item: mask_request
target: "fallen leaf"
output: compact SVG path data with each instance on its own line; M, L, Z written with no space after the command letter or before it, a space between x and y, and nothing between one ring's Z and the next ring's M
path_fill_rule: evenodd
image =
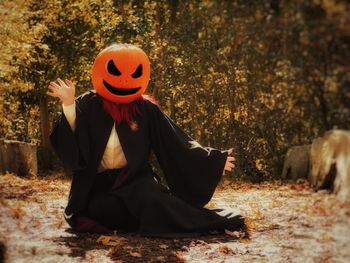
M267 227L271 230L278 229L280 228L280 225L276 224L272 224Z
M33 221L32 219L32 224L34 228L38 228L41 224L41 223L38 219L34 219Z
M159 256L156 258L157 262L166 262L166 257L164 256Z
M239 238L241 237L241 233L238 231L231 231L227 229L223 230L225 231L225 234L233 237Z
M247 244L249 243L249 240L247 239L242 239L241 238L240 243Z
M9 206L8 205L6 201L5 200L5 199L0 198L0 205L4 206L5 207Z
M167 249L168 247L168 245L163 244L158 246L163 249Z
M130 255L133 257L138 257L139 258L143 256L138 252L130 252Z
M16 224L18 229L23 232L26 233L28 230L28 228L26 224L24 227L21 225L21 221L17 221Z
M177 251L174 253L176 257L177 258L179 263L185 263L186 261L183 257L183 253L181 251Z
M40 209L42 212L46 212L47 210L47 208L45 204L41 204L43 205L40 205Z
M114 246L118 246L122 244L125 240L125 238L117 238L117 237L101 235L97 240L96 242L98 243L102 243L103 245Z
M11 208L12 217L13 217L17 219L21 218L25 215L25 211L23 209L21 204L16 204L18 205L15 208Z
M112 257L113 256L119 252L122 246L113 246L109 249L108 256ZM119 261L122 262L124 261Z
M216 206L214 202L210 202L207 207L210 208L215 208Z
M98 243L102 243L104 245L108 245L111 239L111 236L107 236L101 235L97 240L96 242Z
M248 230L253 231L260 231L260 228L256 222L248 218L245 221L246 225L248 229Z
M303 186L298 184L294 186L294 189L298 192L304 191L303 190Z
M260 219L264 218L264 217L263 213L259 210L258 209L254 209L253 211L255 218L256 219Z
M226 246L220 246L219 249L220 252L224 254L228 254L230 251L233 251Z
M58 228L61 228L64 223L64 220L59 220L56 224L57 229Z

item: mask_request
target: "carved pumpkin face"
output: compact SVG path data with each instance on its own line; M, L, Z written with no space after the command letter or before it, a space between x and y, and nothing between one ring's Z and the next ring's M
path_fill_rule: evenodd
M112 102L121 103L129 103L140 97L146 90L150 77L150 63L146 54L139 48L135 46L127 44L113 44L100 52L94 62L92 69L92 83L97 93L104 98Z

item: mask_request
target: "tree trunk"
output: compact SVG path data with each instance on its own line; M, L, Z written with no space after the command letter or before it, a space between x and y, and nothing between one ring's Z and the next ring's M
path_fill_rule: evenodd
M168 1L170 8L171 15L170 18L171 23L174 24L176 21L178 5L179 5L179 0L168 0Z
M36 145L23 142L8 140L0 140L0 174L8 172L14 173L20 176L36 176L38 171L37 160L37 147Z
M164 67L164 59L163 48L162 27L163 20L162 17L162 12L161 7L159 2L156 2L156 34L159 40L159 45L160 45L158 57L159 57L159 70L158 74L154 87L152 91L152 97L157 98L159 91L159 89L162 84Z
M50 130L50 124L48 110L48 105L47 98L48 97L44 96L40 99L40 117L41 125L40 123L42 137L41 146L40 156L41 168L44 170L51 169L52 167L52 154L51 145L49 140Z
M190 105L191 109L190 113L192 117L192 118L193 136L196 141L201 141L202 134L200 124L198 120L198 116L197 109L196 100L195 96L192 96L190 99Z

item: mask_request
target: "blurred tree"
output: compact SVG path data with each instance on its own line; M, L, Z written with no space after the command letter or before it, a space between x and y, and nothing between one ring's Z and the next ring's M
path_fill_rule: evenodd
M1 137L12 138L40 143L43 149L47 149L48 123L60 112L60 106L55 100L47 100L45 93L48 82L59 77L73 79L77 84L78 93L91 89L90 78L90 68L96 54L104 47L115 42L128 42L139 46L149 54L153 66L149 92L156 96L165 111L186 131L203 144L221 148L234 147L238 166L233 173L235 177L258 181L278 177L286 150L293 145L310 143L313 138L334 127L350 129L350 65L350 11L348 0L247 1L204 0L200 1L106 0L58 1L16 0L10 3L0 3L4 26L0 31L4 37L0 43L5 55L0 59L1 75L0 98ZM48 149L43 156L48 156Z

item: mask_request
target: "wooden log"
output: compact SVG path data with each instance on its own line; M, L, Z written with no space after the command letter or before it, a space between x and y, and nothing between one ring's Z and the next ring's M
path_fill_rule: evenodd
M282 176L281 176L283 180L290 180L307 179L308 177L309 172L310 152L311 146L309 145L303 145L301 146L296 146L292 147L288 150L285 158L284 163L282 174Z
M0 139L0 174L7 172L15 173L20 176L36 176L38 171L37 156L37 147L36 145L18 141L10 140L6 140Z
M315 190L324 189L330 189L343 201L347 200L350 201L350 131L340 130L333 130L326 132L322 138L318 138L314 140L311 149L311 160L312 168L309 176L311 184Z

